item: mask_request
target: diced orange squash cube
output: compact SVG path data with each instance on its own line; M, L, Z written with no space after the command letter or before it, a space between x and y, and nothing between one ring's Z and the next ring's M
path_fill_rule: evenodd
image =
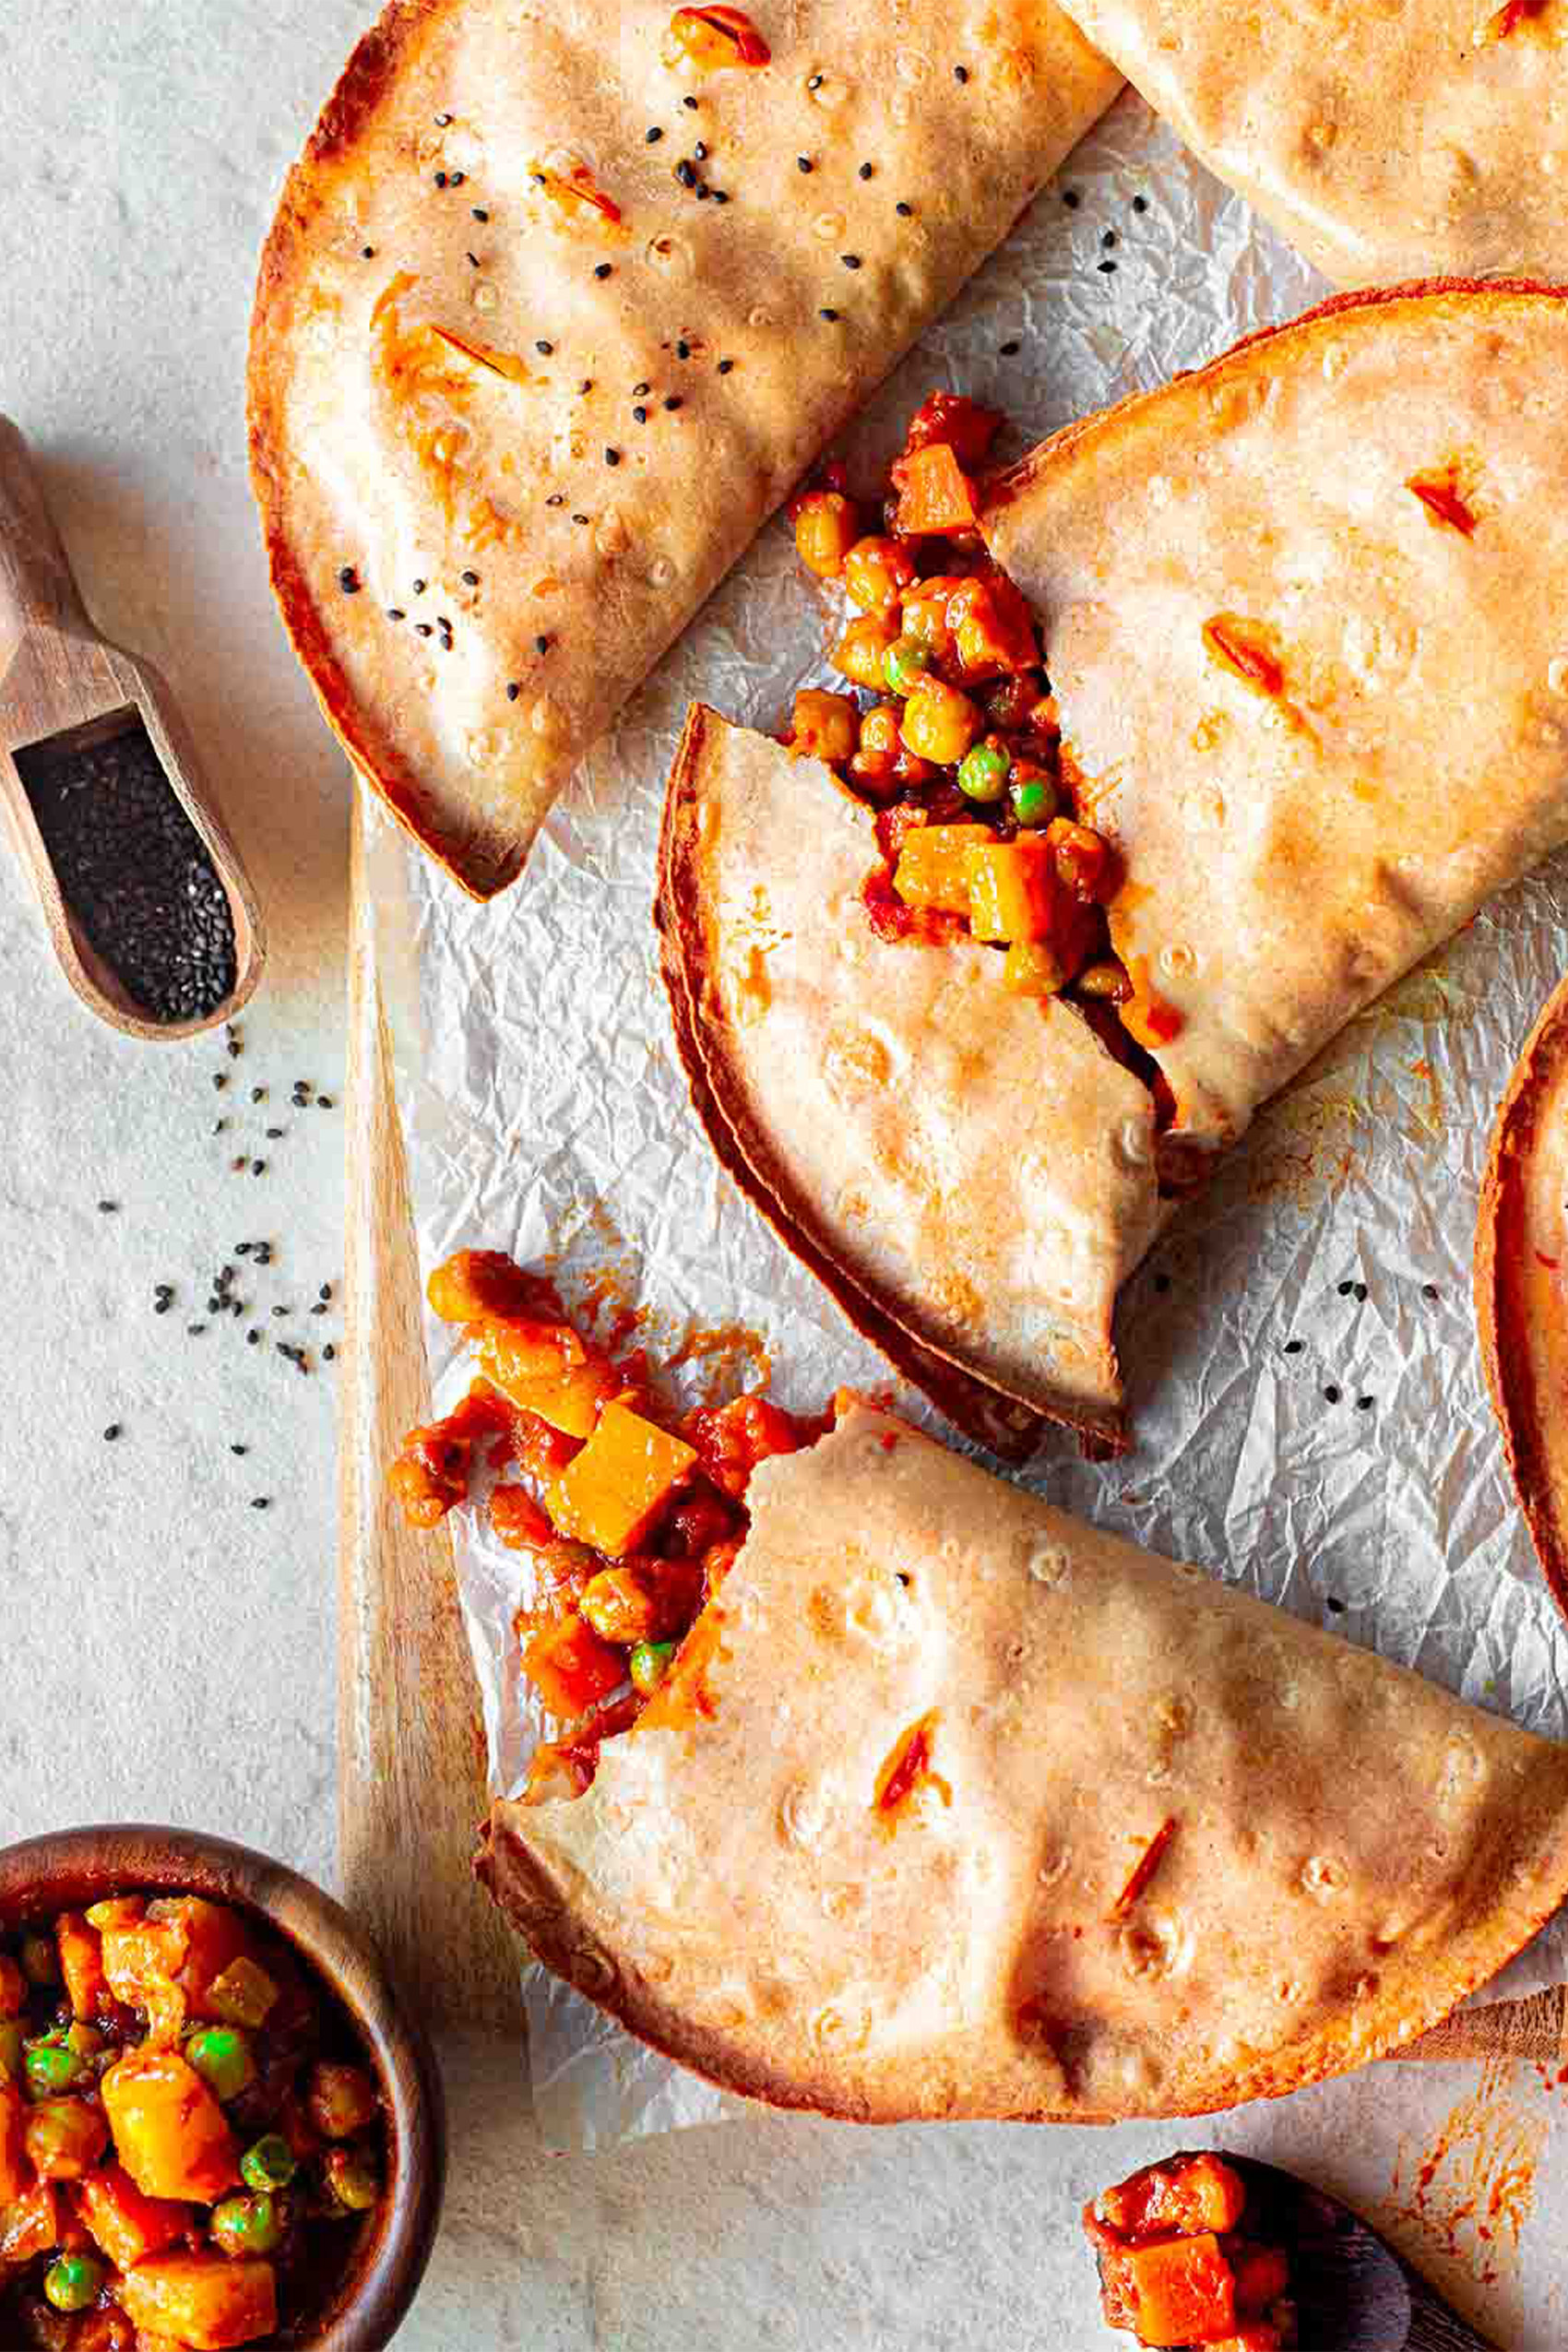
M65 1912L56 1922L56 1940L63 1978L76 2020L89 2021L96 2013L100 1995L106 1990L100 1934L78 1912Z
M18 2199L0 2210L0 2275L9 2263L22 2264L53 2249L59 2241L57 2193L52 2182L41 2180Z
M1018 589L1002 575L973 578L962 582L950 600L947 615L958 659L968 681L1004 675L1033 669L1040 658L1030 608Z
M102 2078L101 2091L120 2162L148 2197L212 2203L238 2179L237 2148L221 2109L208 2087L177 2051L143 2047L119 2061Z
M1236 2332L1233 2274L1213 2233L1123 2249L1119 2261L1134 2298L1136 2334L1146 2346L1167 2347L1213 2344Z
M205 1997L207 2013L222 2021L254 2029L263 2025L280 1997L279 1986L266 1969L246 1954L243 1954L213 1979Z
M904 837L894 877L894 890L908 905L929 910L966 915L969 912L967 853L993 838L989 826L961 824L923 826L912 828Z
M628 1671L624 1655L604 1643L582 1617L574 1613L536 1633L523 1650L522 1669L551 1714L569 1722L588 1711L624 1682Z
M1056 893L1054 861L1045 840L1023 835L1010 842L989 838L971 846L965 855L971 932L978 939L992 943L1046 940L1051 935L1053 904Z
M1063 956L1050 941L1020 941L1011 944L1003 965L1004 985L1013 992L1028 998L1045 999L1060 994L1073 976Z
M83 2225L115 2270L125 2271L179 2242L192 2227L194 2217L187 2204L146 2197L121 2166L113 2163L90 2173L78 2183L75 2192L76 2209Z
M115 2290L125 2312L138 2328L169 2337L199 2352L227 2352L273 2334L278 2324L275 2273L271 2263L256 2259L231 2260L214 2251L165 2256L144 2262L120 2280Z
M547 1491L547 1507L559 1532L616 1559L636 1548L696 1462L695 1449L633 1410L623 1396L604 1407L589 1441Z
M486 1375L511 1401L568 1435L586 1439L593 1431L600 1408L623 1384L614 1368L566 1326L543 1325L530 1321L496 1319L485 1327L478 1356Z
M21 2197L31 2176L25 2150L25 2107L20 2089L7 2079L0 2081L0 2213Z
M944 443L923 447L897 462L892 477L900 493L894 519L894 529L901 536L940 535L972 530L978 522L973 490L952 448Z

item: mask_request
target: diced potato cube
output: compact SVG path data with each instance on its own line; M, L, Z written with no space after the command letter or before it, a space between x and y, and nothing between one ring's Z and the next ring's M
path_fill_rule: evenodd
M89 2021L96 2013L100 1996L106 1989L100 1934L79 1913L63 1912L56 1924L56 1939L64 1981L77 2021Z
M1061 953L1048 941L1016 941L1009 946L1003 967L1004 985L1014 993L1029 998L1043 999L1055 996L1064 989L1072 976Z
M989 678L1029 670L1039 663L1039 652L1029 606L1012 582L999 575L968 579L955 591L948 608L948 622L954 633L956 655L968 678Z
M907 904L925 909L968 915L969 909L967 860L968 849L992 839L987 826L961 825L917 826L905 835L894 877L894 889Z
M623 1397L607 1404L585 1448L549 1490L545 1500L558 1531L616 1559L636 1547L697 1460L694 1448L631 1409Z
M814 757L830 765L846 761L856 749L859 731L859 710L852 697L817 689L802 689L796 693L793 707L791 749L795 756Z
M273 2334L278 2324L275 2275L271 2263L255 2259L231 2260L216 2252L168 2255L142 2263L118 2282L117 2295L127 2314L137 2327L168 2336L200 2352L225 2352Z
M187 2015L185 1995L174 1980L184 1960L184 1942L174 1926L143 1918L120 1926L106 1926L101 1932L101 1962L111 1991L119 2002L148 2013L150 2038L165 2043L176 2040Z
M59 2243L59 2219L56 2192L52 2182L41 2180L25 2194L0 2210L0 2276L8 2263L23 2264Z
M478 1355L487 1377L513 1402L568 1435L584 1439L592 1433L602 1404L623 1384L614 1368L566 1326L547 1326L528 1321L497 1319L486 1326Z
M550 1713L566 1721L574 1720L616 1691L627 1678L627 1664L623 1653L605 1645L582 1618L574 1613L536 1633L522 1652L522 1671L534 1686Z
M1051 935L1055 883L1054 860L1045 840L1025 835L1011 841L990 839L972 845L966 854L970 927L975 938L991 943L1039 942Z
M237 2148L220 2107L203 2080L178 2052L143 2047L119 2061L102 2078L101 2090L120 2162L148 2197L212 2203L238 2179Z
M77 2180L98 2163L107 2144L107 2130L100 2109L78 2097L62 2097L33 2104L24 2124L24 2142L28 2159L40 2180Z
M248 1954L243 1954L215 1978L208 1990L206 2006L208 2013L221 2021L252 2029L261 2026L280 1997L279 1986L265 1969Z
M913 537L974 530L978 520L972 488L950 445L934 444L915 451L897 462L892 476L900 494L894 527L901 536Z
M847 555L860 535L858 513L849 499L837 492L824 491L805 493L793 510L797 552L805 567L819 577L837 577L841 574Z
M179 2241L192 2226L193 2216L186 2204L147 2197L120 2165L111 2164L84 2177L75 2192L77 2216L115 2270L127 2271L149 2256L163 2252Z
M1146 2346L1169 2347L1212 2344L1235 2333L1234 2277L1214 2234L1206 2234L1123 2249L1120 2260L1134 2297L1136 2333Z
M25 2106L19 2088L8 2080L0 2080L0 2213L21 2197L30 2176L25 2147Z

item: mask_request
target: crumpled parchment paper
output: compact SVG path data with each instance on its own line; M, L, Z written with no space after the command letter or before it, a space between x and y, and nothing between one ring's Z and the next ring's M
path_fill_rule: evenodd
M1029 1475L1050 1497L1170 1554L1190 1559L1545 1733L1568 1736L1568 1631L1549 1596L1515 1508L1482 1382L1468 1285L1473 1223L1491 1117L1510 1066L1562 962L1568 879L1562 863L1524 885L1358 1021L1258 1123L1207 1194L1185 1208L1125 1295L1117 1330L1137 1442L1122 1464L1086 1465L1065 1433L1050 1441ZM650 921L655 850L667 768L688 699L699 695L736 719L771 730L801 683L825 679L826 608L775 522L564 796L517 889L486 909L471 907L378 819L370 843L377 940L423 1268L462 1245L500 1247L554 1270L571 1298L636 1306L656 1356L695 1347L681 1380L690 1399L756 1377L765 1353L780 1402L814 1409L840 1383L886 1388L890 1372L720 1174L689 1106L671 1042ZM870 482L928 389L944 384L1006 410L1013 454L1075 416L1216 355L1246 332L1296 315L1328 290L1127 92L958 303L896 374L849 438L852 478ZM528 1985L535 2099L547 2140L578 2147L713 2118L728 2104L536 1970ZM456 1526L458 1571L498 1788L517 1788L538 1729L515 1670L523 1569L467 1516ZM1523 1992L1564 1974L1568 1930L1554 1928L1500 1988ZM447 1408L469 1377L434 1322L429 1336L438 1407ZM904 1391L901 1408L938 1427L922 1398Z

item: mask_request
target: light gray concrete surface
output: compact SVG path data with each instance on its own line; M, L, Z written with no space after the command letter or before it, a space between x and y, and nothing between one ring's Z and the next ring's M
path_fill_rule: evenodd
M158 1051L114 1039L77 1007L46 958L41 924L10 862L0 861L0 1253L6 1278L6 1400L0 1420L0 1840L91 1818L167 1818L255 1840L326 1881L333 1878L333 1377L301 1378L244 1328L294 1336L303 1309L341 1269L341 1118L287 1105L296 1075L339 1098L347 799L342 771L271 614L243 468L242 361L255 260L282 172L369 9L363 0L82 0L65 9L0 0L0 406L31 436L89 600L105 626L165 666L194 723L269 917L272 965L234 1064L213 1044ZM521 2054L469 2042L446 2046L456 2148L446 2225L424 2294L399 2342L410 2352L588 2352L588 2347L1090 2347L1100 2334L1073 2216L1099 2181L1188 2133L1048 2134L979 2129L874 2133L763 2118L588 2158L545 2155L529 2120ZM1388 2073L1228 2123L1224 2134L1386 2204L1473 2078ZM1545 2206L1555 2099L1533 2082L1456 2127L1460 2204L1471 2156L1538 2167L1537 2214L1518 2251L1501 2235L1495 2287L1461 2297L1510 2344L1562 2344L1562 2230ZM247 1324L185 1337L234 1241L259 1235L278 1248ZM1398 2221L1412 2251L1443 2271L1440 2172L1434 2213ZM263 1181L230 1172L236 1148L283 1124ZM152 1316L156 1281L178 1284L174 1312ZM338 1327L333 1315L303 1324L317 1345Z

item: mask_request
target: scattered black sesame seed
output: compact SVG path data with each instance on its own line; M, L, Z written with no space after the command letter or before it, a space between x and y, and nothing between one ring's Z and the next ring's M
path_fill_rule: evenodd
M328 1283L321 1286L318 1291L318 1300L322 1302L330 1302L333 1297L333 1286Z
M253 1245L247 1241L235 1245L235 1255L239 1257L244 1257L251 1254Z
M536 342L536 350L540 354L547 356L552 355L553 349L552 343L544 339L538 339Z
M396 623L401 623L407 618L406 612L399 608L388 608L386 613L388 619Z
M1115 229L1107 229L1102 233L1100 242L1103 249L1109 250L1114 249L1118 242L1118 236Z
M826 77L821 72L815 72L809 77L806 86L808 91L814 92L822 87Z
M1132 200L1132 208L1134 213L1141 214L1146 213L1148 207L1148 201L1146 197L1141 195L1135 195Z
M1368 1300L1369 1294L1368 1287L1365 1283L1360 1282L1355 1285L1354 1295L1358 1302L1364 1303Z
M1018 339L1009 339L1002 344L999 348L999 354L1004 357L1011 357L1016 355L1021 348Z
M698 161L704 161L707 160L708 149L704 142L699 141L695 143L694 150L695 159Z
M968 69L961 65L956 65L953 69L953 78L961 85L967 84L969 78Z
M455 117L448 112L437 113L434 119L436 126L443 128L449 127L452 124Z
M271 1312L274 1319L286 1319L291 1311L287 1305L273 1305Z
M1357 1402L1357 1409L1363 1411L1372 1409L1375 1401L1372 1396L1367 1395L1358 1397Z
M812 160L803 154L797 158L798 170L802 173L810 174L814 168Z
M439 170L434 174L434 184L439 187L445 189L448 184L448 175L446 172Z
M1332 1405L1336 1404L1341 1400L1342 1392L1338 1385L1331 1384L1324 1389L1323 1394L1325 1401Z
M564 504L564 494L560 493L553 493L549 495L545 502L548 507L557 508Z
M664 409L668 411L678 410L683 405L682 396L667 396L663 402Z
M507 683L506 694L508 701L515 702L520 697L521 686L519 682L514 681Z
M248 1454L249 1448L244 1443L235 1443L231 1444L230 1450L232 1455L238 1457L244 1457Z
M422 639L428 639L434 636L434 632L432 624L421 623L415 624L415 634Z
M547 653L550 648L551 640L548 635L541 633L535 637L536 651L541 656Z
M215 1136L223 1134L228 1129L228 1119L220 1118L214 1123L212 1132Z
M859 165L858 177L862 181L869 181L873 175L874 167L869 160Z
M323 1348L323 1357L325 1361L331 1362L336 1360L337 1351L334 1345L328 1344Z
M469 264L477 269L481 267L479 256L469 250L466 256Z
M913 207L906 201L900 200L896 204L895 210L899 217L907 219L912 217L913 211Z
M471 217L477 221L482 224L488 224L491 217L488 209L475 206L472 209Z
M575 512L571 519L576 526L587 526L590 518L588 514L584 512Z
M415 596L422 596L426 592L428 586L427 580L421 578L416 578L412 584L412 589Z
M353 595L360 592L362 584L356 570L351 566L344 566L339 573L339 583L343 594Z
M1289 1356L1293 1356L1303 1352L1304 1343L1299 1339L1291 1339L1284 1344L1283 1352Z
M607 446L604 451L604 461L606 465L612 468L617 467L621 461L621 451L612 446Z
M123 1435L123 1425L116 1423L112 1423L105 1428L102 1433L105 1442L114 1443Z
M362 257L368 260L375 257L375 247L367 244L362 250Z
M839 316L838 311L830 307L825 307L820 310L819 315L822 319L830 323L837 322Z
M608 262L602 262L595 267L594 274L596 279L600 280L607 279L612 274L612 265Z
M1063 192L1063 201L1065 207L1070 209L1078 209L1082 200L1080 193L1075 189L1068 189Z
M1430 1301L1435 1301L1440 1299L1441 1295L1438 1286L1429 1283L1423 1286L1423 1296Z
M716 187L707 191L714 202L719 205L727 204L730 200L728 192Z
M267 1094L267 1088L263 1085L253 1087L250 1098L253 1104L258 1104L266 1099Z
M334 1099L323 1094L316 1097L316 1107L326 1111L330 1111L335 1107Z
M282 1140L286 1132L279 1127L269 1127L265 1131L267 1139L270 1141Z
M247 1333L247 1344L253 1347L258 1345L262 1341L263 1334L259 1328L252 1328Z
M862 266L861 257L856 254L843 254L840 257L843 266L851 270L859 270Z
M681 339L676 343L676 351L678 358L683 361L689 359L691 355L691 349L687 340Z
M652 145L657 144L662 139L664 133L660 126L656 125L648 127L645 134L646 144Z
M480 583L480 576L477 572L470 569L464 571L461 576L463 584L469 587L477 587Z
M226 1051L231 1059L237 1059L242 1056L244 1050L243 1044L237 1035L231 1035L227 1040Z
M227 1087L229 1081L228 1074L221 1072L215 1072L211 1077L211 1083L215 1090L221 1091Z
M254 1510L264 1511L270 1507L270 1498L263 1496L253 1498L250 1507Z
M208 1327L204 1322L191 1324L186 1326L186 1336L194 1337L205 1335Z
M733 371L735 363L731 358L723 358L718 363L717 373L721 375L725 375Z
M309 1312L313 1317L321 1317L327 1315L329 1311L327 1306L319 1302L313 1305Z
M1346 1606L1343 1600L1334 1596L1326 1598L1325 1606L1330 1613L1336 1616L1345 1613Z
M1355 1287L1352 1281L1348 1279L1340 1282L1337 1286L1337 1293L1342 1298L1351 1296Z
M682 185L690 190L697 185L697 175L694 165L688 159L682 159L674 169L674 175Z
M251 1171L253 1176L259 1177L267 1173L267 1162L263 1159L256 1159L252 1164Z
M1117 269L1117 263L1112 260L1103 260L1096 266L1099 274L1114 274Z
M635 421L640 424L647 422L648 412L646 407L640 404L634 407L632 413Z
M110 1215L116 1213L119 1206L117 1202L110 1199L102 1199L97 1204L100 1214Z
M450 184L454 187L461 186L465 183L466 175L461 170L451 172L450 177Z

